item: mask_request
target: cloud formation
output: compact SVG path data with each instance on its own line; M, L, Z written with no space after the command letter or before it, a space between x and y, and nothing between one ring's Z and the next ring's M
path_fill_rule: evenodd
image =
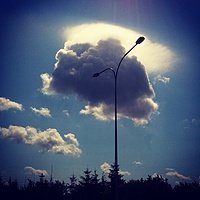
M35 114L44 116L45 117L51 117L50 110L48 108L44 108L42 107L39 109L32 107L31 108L31 109Z
M97 78L91 77L94 73L99 72L107 68L111 68L116 71L119 61L125 53L125 49L121 44L119 40L111 39L101 40L95 45L87 43L73 43L69 41L66 42L64 48L59 50L56 55L56 59L57 61L52 75L45 73L41 75L43 83L42 92L47 95L58 94L63 94L68 96L75 95L87 102L86 107L79 112L82 114L91 114L100 120L109 120L113 119L114 113L114 78L111 71L107 71ZM153 88L150 82L144 66L139 62L135 56L130 57L126 57L123 62L120 68L120 72L118 78L118 117L127 118L133 120L137 124L147 124L150 119L152 114L157 113L158 108L158 104L154 101L155 95Z
M12 101L9 99L2 97L0 97L0 111L11 109L11 108L19 110L21 110L22 112L23 108L22 104L20 104L16 102Z
M40 151L38 151L42 153L46 152L50 152L58 154L76 156L80 156L82 152L79 148L79 143L77 139L74 134L70 133L64 135L65 140L64 140L56 129L54 129L50 128L44 131L41 131L29 126L26 127L16 126L11 125L7 128L1 128L0 126L0 137L3 138L8 138L13 140L19 143L23 143L31 145L37 145L41 147Z
M46 170L36 169L32 168L34 167L27 166L25 168L24 166L25 173L28 174L41 175L42 173L45 177L46 175L47 177L48 173Z

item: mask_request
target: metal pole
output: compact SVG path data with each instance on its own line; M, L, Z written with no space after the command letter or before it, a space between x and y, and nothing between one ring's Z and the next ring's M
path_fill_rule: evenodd
M115 155L114 172L114 179L115 183L114 194L114 199L117 200L118 200L119 196L118 189L119 189L118 182L118 142L117 121L117 79L119 68L124 58L132 51L135 46L143 42L145 38L143 37L139 37L136 42L134 46L126 53L124 55L121 59L118 65L116 72L111 68L107 68L103 70L100 72L94 74L93 77L97 77L102 73L108 70L111 70L113 72L115 80L115 113L115 118L114 116L115 124Z
M115 167L114 172L115 186L114 190L115 192L114 196L115 194L115 200L118 200L118 144L117 129L117 74L115 74L115 160L114 169Z
M124 55L121 59L119 63L117 69L115 74L114 72L115 80L115 165L114 163L115 169L114 173L115 177L115 187L114 192L115 190L115 200L118 200L119 193L118 192L119 187L118 182L118 172L119 174L118 169L118 134L117 117L117 98L118 100L117 93L117 82L118 72L121 64L123 60L132 50L137 44L137 42L128 52L124 54Z

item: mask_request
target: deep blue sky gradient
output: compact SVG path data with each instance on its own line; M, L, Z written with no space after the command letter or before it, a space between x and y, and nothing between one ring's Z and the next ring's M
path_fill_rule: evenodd
M162 43L175 51L180 59L177 65L164 75L170 78L170 82L166 84L159 82L153 85L156 95L156 100L159 104L159 115L155 115L150 123L144 127L137 127L129 120L123 119L119 120L119 160L121 169L130 172L132 176L126 176L127 179L146 178L148 174L158 173L166 177L166 168L172 168L179 173L189 177L193 180L198 180L200 175L200 149L199 144L200 138L199 131L200 109L199 104L200 100L199 87L200 83L199 56L200 35L199 22L200 15L199 11L200 5L199 1L171 1L165 0L159 1L155 0L143 1L76 1L72 1L1 1L0 16L1 29L0 34L1 41L0 50L1 75L0 84L0 96L22 104L25 110L21 112L12 109L0 112L0 127L6 128L10 125L23 126L32 126L42 130L49 128L55 128L63 135L70 132L75 133L83 153L79 158L57 155L49 153L39 155L37 147L14 142L8 139L0 139L0 173L5 177L11 176L24 180L24 166L31 166L36 169L43 169L50 173L51 165L54 165L54 177L65 181L73 172L79 176L87 166L93 170L96 168L101 175L100 165L106 162L112 164L114 160L113 141L113 121L105 122L98 121L91 116L79 115L79 111L84 108L85 102L72 96L66 99L59 95L54 97L43 95L40 91L42 84L40 74L47 72L51 74L54 68L56 52L63 47L65 39L62 34L65 27L90 22L104 22L126 27L144 33L154 42ZM36 115L30 110L31 106L36 108L43 107L49 108L52 115L51 119ZM69 118L61 112L65 109L69 110ZM133 161L141 161L144 165L134 165ZM155 75L150 73L150 79L152 83Z

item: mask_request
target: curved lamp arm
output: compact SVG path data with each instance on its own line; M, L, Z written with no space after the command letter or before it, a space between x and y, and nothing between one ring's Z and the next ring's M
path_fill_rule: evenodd
M132 47L131 48L129 51L127 51L121 59L118 65L116 72L111 68L107 68L103 70L100 72L93 74L93 77L97 77L102 73L108 70L111 70L113 73L116 79L118 74L119 68L124 58L132 51L135 46L142 43L145 39L142 35L141 37L139 37L136 41L134 46Z
M117 76L119 68L123 60L133 49L133 48L139 44L140 44L146 39L142 36L140 37L139 37L135 43L136 44L132 47L131 48L129 51L127 51L121 59L118 65L116 72L116 76Z
M111 70L113 72L114 76L116 76L115 71L111 68L107 68L105 69L100 72L93 74L93 77L97 77L102 73L108 70Z

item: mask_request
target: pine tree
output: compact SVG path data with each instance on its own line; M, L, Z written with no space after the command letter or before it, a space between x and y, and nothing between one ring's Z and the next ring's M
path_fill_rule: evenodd
M115 170L115 164L111 165L111 167L110 172L108 176L110 180L111 184L111 187L114 187L115 181L115 172L116 168ZM119 187L125 183L125 180L123 179L123 175L119 173L119 166L118 164L117 169L118 174L117 177L118 185Z
M117 169L114 163L112 166L111 164L111 167L110 172L108 176L110 180L111 190L111 197L110 197L111 199L114 198L115 195L118 195L120 198L121 194L121 189L125 182L125 180L121 178L123 178L123 175L119 173L119 165L117 165ZM117 175L117 177L116 176L116 171L118 172ZM118 194L115 193L117 192ZM117 179L116 181L116 177Z
M98 185L99 181L97 172L96 171L95 169L94 172L92 175L92 180L91 181L92 185Z
M72 193L76 191L77 189L77 179L74 173L73 173L71 177L68 179L70 179L70 183L68 185L69 193Z
M84 187L87 186L92 182L92 178L91 173L93 171L91 171L87 168L84 172L85 175L80 177L81 180L79 182L81 187L82 186Z

